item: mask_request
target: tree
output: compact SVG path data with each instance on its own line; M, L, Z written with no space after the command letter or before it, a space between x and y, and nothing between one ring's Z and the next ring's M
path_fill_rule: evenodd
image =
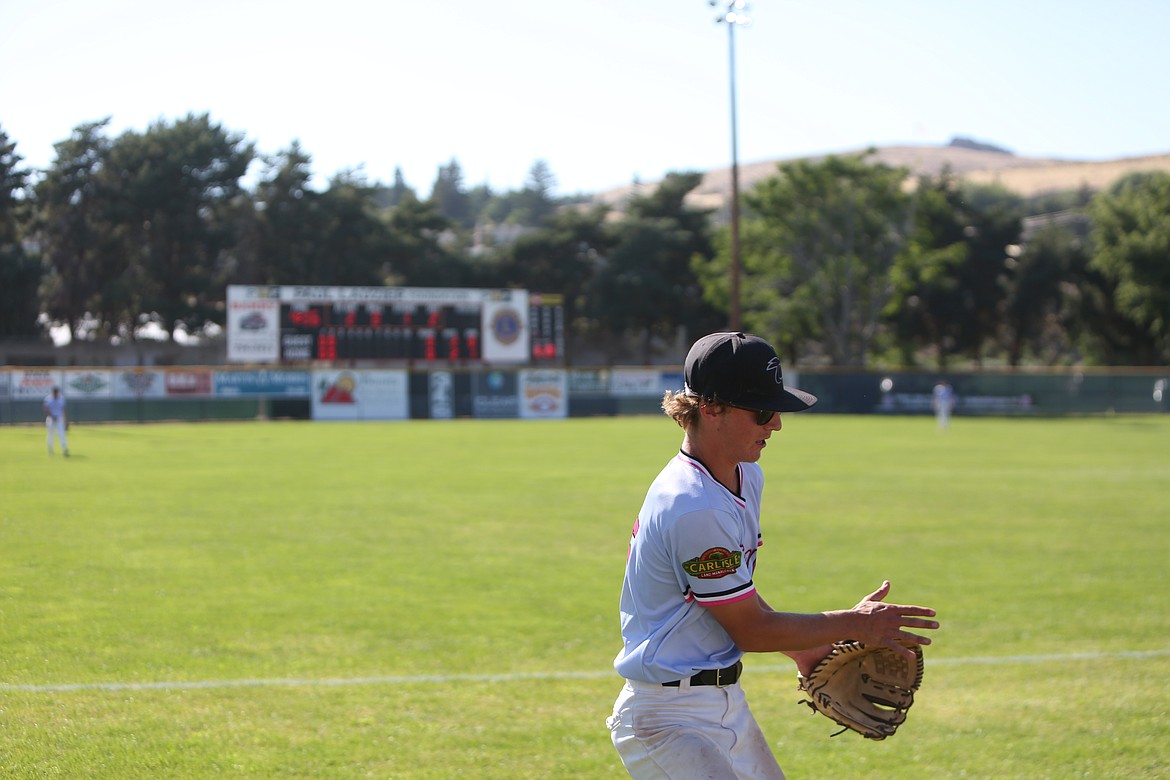
M281 284L365 286L381 284L389 271L387 254L391 241L391 231L380 204L384 189L369 184L360 172L352 171L337 174L322 193L312 189L310 159L295 142L289 149L269 159L256 189L254 215L248 231L247 250L234 277L255 284Z
M989 345L994 345L1002 329L1006 314L1004 307L1008 290L1012 287L1017 260L1008 254L1021 244L1022 224L1022 203L1020 198L1002 187L968 185L961 188L955 212L968 250L955 272L957 283L950 303L953 321L951 332L954 352L965 354L976 363L981 362Z
M998 349L1002 341L1010 351L1020 349L1042 320L1030 307L1047 305L1058 293L1047 268L1032 262L1041 258L1021 258L1021 200L999 187L963 185L947 170L939 177L920 177L913 197L914 227L906 250L893 267L895 293L885 311L904 363L915 363L919 348L929 348L941 369L956 355L964 354L978 363L987 350Z
M496 194L487 183L472 187L467 193L468 208L476 228L480 227L486 219L490 220L490 213L494 209L494 205L498 199Z
M1081 293L1075 281L1084 277L1088 259L1084 237L1079 226L1085 221L1082 215L1069 213L1062 219L1048 219L1021 245L1009 247L1010 282L1005 292L1002 328L1010 365L1019 366L1030 353L1049 365L1070 357L1073 348L1073 335L1078 328L1077 307Z
M704 300L693 264L709 261L713 254L707 213L687 206L684 198L701 182L701 173L670 173L653 193L630 200L625 217L614 227L614 246L600 264L588 288L587 313L613 334L636 334L641 338L643 362L650 362L654 338L673 341L679 327L693 333L710 331L722 316Z
M451 221L440 212L434 201L421 201L408 192L403 199L387 216L390 234L384 258L386 264L384 270L386 283L394 285L433 286L460 286L466 282L469 272L461 258L445 248L441 238L453 228Z
M13 336L34 336L40 331L37 322L40 307L37 292L42 273L38 260L26 252L22 240L24 231L30 217L26 192L29 170L19 167L23 158L16 153L16 144L9 141L7 134L0 127L0 337Z
M744 197L752 219L760 222L745 233L744 264L756 293L748 296L745 307L745 322L784 343L771 328L784 330L809 328L815 322L816 332L801 335L818 340L833 366L864 366L881 323L881 314L894 292L891 271L899 254L905 249L911 226L911 200L902 187L907 170L865 162L868 154L780 164L776 175L766 179ZM778 313L791 314L793 300L798 308L790 322L779 321Z
M564 318L569 328L579 328L578 319L585 309L585 297L591 278L614 246L614 235L607 227L606 222L609 211L604 205L585 210L567 209L554 214L546 220L543 227L522 235L514 242L499 251L491 268L491 278L482 280L487 286L516 287L538 292L562 294L565 302Z
M113 335L120 323L131 323L137 313L134 290L142 283L141 269L129 256L110 193L111 181L119 179L108 172L108 158L112 144L105 134L109 119L78 125L69 138L55 145L55 158L45 175L34 187L36 203L33 229L46 269L40 292L42 307L51 322L68 324L73 337L82 339Z
M920 177L913 196L914 226L906 249L891 271L895 292L885 309L902 365L915 365L919 350L925 347L934 353L939 368L945 368L953 346L953 325L955 317L955 299L959 291L958 270L967 257L968 249L957 211L961 198L958 181L947 170L937 177Z
M295 140L290 147L264 160L264 167L253 195L253 218L249 220L239 253L240 259L232 274L234 283L251 284L323 284L319 279L326 272L327 258L321 258L319 237L321 228L316 206L319 196L311 187L311 158Z
M126 132L111 146L107 168L119 178L110 184L110 195L118 210L118 224L126 238L126 248L142 271L139 287L135 291L136 315L157 319L169 334L180 328L194 333L213 321L222 324L221 305L225 286L222 262L227 251L237 243L233 210L243 193L240 181L254 158L253 146L239 136L214 123L205 115L190 115L170 125L162 120L149 127L145 133Z
M319 262L325 272L320 283L335 285L366 286L382 284L389 270L388 256L395 242L389 223L379 214L375 200L375 188L358 175L343 173L333 178L327 190L316 199L319 222L321 226Z
M456 226L467 229L474 225L475 217L471 210L470 201L464 183L461 166L456 159L452 159L446 166L440 166L429 198L440 214Z
M415 195L414 190L406 182L402 170L400 166L396 166L394 172L394 177L393 184L388 188L385 202L381 204L385 207L391 208L399 204L408 193Z
M535 226L539 225L556 210L556 202L554 194L556 186L556 179L547 163L542 160L536 160L530 169L524 185L516 197L516 206L511 219L521 225Z
M1091 206L1093 254L1090 267L1103 281L1103 314L1114 314L1111 357L1146 365L1155 364L1170 358L1170 174L1162 172L1132 174L1095 198Z

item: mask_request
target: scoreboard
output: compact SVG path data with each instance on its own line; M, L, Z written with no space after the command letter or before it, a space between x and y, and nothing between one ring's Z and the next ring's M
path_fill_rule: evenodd
M329 361L342 360L480 360L481 313L478 307L455 305L395 305L319 302L315 303L283 303L280 308L280 344L282 361L315 360Z
M360 361L437 364L561 364L564 359L563 297L511 289L271 286L235 286L228 286L228 359L233 362L264 363L349 362Z
M563 363L565 355L564 310L562 295L531 293L529 297L530 358L533 363L550 362Z

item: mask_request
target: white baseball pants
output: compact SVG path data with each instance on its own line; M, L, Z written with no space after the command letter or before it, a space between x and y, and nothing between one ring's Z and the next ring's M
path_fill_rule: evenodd
M687 679L677 687L666 687L656 684L628 680L615 702L613 714L607 721L612 740L626 769L634 780L698 780L704 778L723 780L784 780L784 776L749 708L741 686L691 686Z
M67 454L68 450L66 437L65 424L64 418L58 417L47 416L45 421L47 432L47 445L48 451L51 455L53 451L54 434L58 438L62 452Z

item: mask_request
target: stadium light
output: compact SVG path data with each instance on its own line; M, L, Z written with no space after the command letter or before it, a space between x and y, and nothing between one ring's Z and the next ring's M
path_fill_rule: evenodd
M748 3L744 0L708 0L712 7L722 6L722 10L715 19L716 23L727 23L729 38L730 110L731 124L731 147L732 157L731 170L730 241L731 258L730 285L729 329L736 332L742 329L740 301L740 285L741 267L739 226L739 182L737 128L735 46L735 26L749 26L753 23L748 13Z

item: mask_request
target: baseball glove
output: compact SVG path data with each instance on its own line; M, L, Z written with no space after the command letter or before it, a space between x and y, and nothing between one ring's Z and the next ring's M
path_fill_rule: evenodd
M837 642L830 653L816 665L807 678L798 674L799 687L809 698L800 702L833 720L844 728L833 736L852 729L868 739L881 740L892 735L905 720L922 680L924 665L921 647L916 645L910 648L915 654L917 663L911 662L888 647L868 647L858 641Z

